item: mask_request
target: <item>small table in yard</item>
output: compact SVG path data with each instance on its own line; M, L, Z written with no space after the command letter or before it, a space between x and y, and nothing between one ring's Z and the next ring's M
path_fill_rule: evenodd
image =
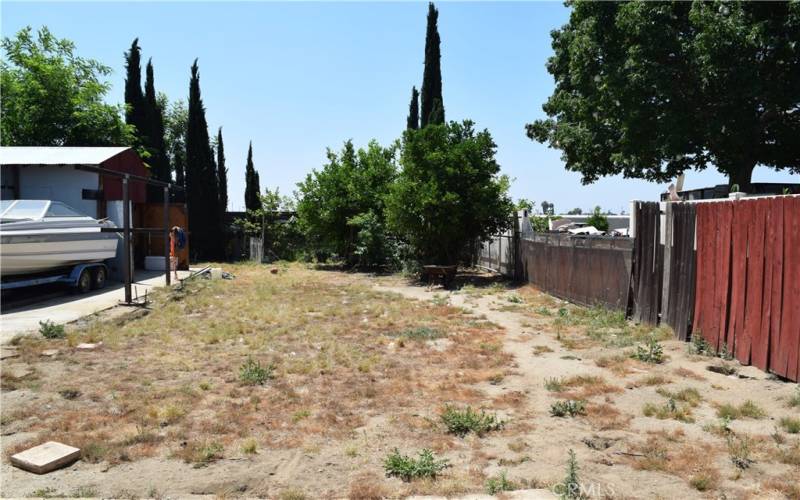
M423 268L423 279L427 279L429 288L433 286L437 277L441 278L442 286L447 289L456 275L457 267L456 265L449 265L445 266L439 265L425 265Z

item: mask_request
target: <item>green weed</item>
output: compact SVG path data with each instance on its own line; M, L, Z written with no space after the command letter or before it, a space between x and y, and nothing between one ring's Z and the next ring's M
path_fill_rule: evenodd
M428 478L435 479L439 473L449 466L449 462L445 459L437 459L429 449L423 449L418 454L418 458L403 455L396 449L384 459L384 469L387 475L397 477L407 482L419 478Z
M553 403L550 408L550 414L555 417L565 417L567 416L572 417L585 414L585 402L581 400L561 400Z
M43 337L50 339L57 339L64 338L66 335L64 325L56 324L49 320L39 321L39 331Z
M458 409L452 406L448 405L440 416L449 433L462 437L471 432L481 436L487 432L500 429L504 426L504 422L500 421L495 415L489 414L482 410L478 413L469 406L463 409Z
M486 490L489 495L494 495L500 492L507 491L512 491L518 489L519 486L514 482L507 478L506 471L502 471L498 476L492 477L486 481Z
M239 373L239 380L246 385L263 385L268 380L274 378L274 366L271 364L264 366L250 357L247 360L240 368Z

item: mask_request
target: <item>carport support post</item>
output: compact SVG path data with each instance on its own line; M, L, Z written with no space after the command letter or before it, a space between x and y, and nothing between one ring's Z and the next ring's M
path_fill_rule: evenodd
M163 232L164 236L165 267L166 281L166 285L170 287L171 281L171 266L169 229L169 188L165 186L163 189L164 200L163 201L163 222L164 228Z
M124 252L123 259L124 269L125 299L125 303L129 305L132 301L131 284L132 279L130 261L130 216L128 176L126 175L122 180L123 202L123 242Z

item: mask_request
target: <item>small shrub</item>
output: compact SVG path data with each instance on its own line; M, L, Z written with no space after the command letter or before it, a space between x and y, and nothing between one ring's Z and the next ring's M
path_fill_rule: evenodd
M544 385L547 391L554 392L561 392L565 389L564 380L560 378L546 378Z
M730 423L731 419L727 417L719 419L721 420L717 423L705 424L702 429L704 430L718 436L727 436L732 434L732 430L730 427Z
M469 406L463 409L458 409L452 406L448 405L440 416L449 433L462 437L471 432L481 436L487 432L501 429L505 423L497 419L496 415L489 414L482 410L478 413Z
M224 450L223 446L216 442L208 442L195 447L195 452L192 457L193 461L199 464L206 464L216 460L222 458Z
M645 404L643 408L643 414L648 417L654 417L661 420L672 419L688 423L694 422L694 419L691 414L691 409L687 406L679 405L671 397L667 402L662 405L658 405L650 403Z
M407 455L403 455L396 449L384 459L384 469L388 477L397 477L407 482L419 478L428 478L435 479L440 472L449 466L449 462L445 459L438 460L430 450L424 449L420 451L416 459Z
M572 417L585 414L585 402L581 400L561 400L553 403L550 408L551 415L555 417L563 417L567 416Z
M282 491L278 496L278 500L307 500L308 498L306 494L302 491L298 489L294 488L289 488Z
M791 407L796 407L800 408L800 387L799 385L796 389L795 393L788 401L788 406Z
M207 391L211 389L211 386L209 382L205 381L201 382L200 381L199 388L203 391Z
M514 294L510 294L507 298L508 301L512 303L519 304L523 303L523 299L518 295Z
M518 485L514 482L507 479L506 472L503 471L497 476L489 478L486 482L486 490L489 495L494 495L500 492L507 491L512 491L518 489Z
M240 368L239 373L239 378L242 383L246 385L263 385L268 380L274 378L274 366L270 364L266 366L262 366L260 362L256 361L249 356L247 360Z
M713 485L715 481L712 477L705 473L701 472L692 476L689 482L692 487L701 492L709 490Z
M696 407L702 400L700 393L694 388L685 388L676 392L669 391L663 388L660 388L655 391L661 395L667 398L686 403L692 407Z
M249 438L243 442L241 449L244 454L251 455L257 453L257 441L253 438Z
M721 418L726 418L730 420L733 420L741 418L749 418L758 419L762 418L767 414L758 405L751 400L747 400L738 407L729 403L718 405L717 410L717 416Z
M696 332L692 336L691 343L689 346L689 352L693 354L712 357L716 356L715 350L702 336L698 334L700 332Z
M81 448L81 460L90 463L99 463L104 459L109 450L107 446L98 442L93 441L83 445Z
M637 346L635 351L632 355L633 358L646 363L658 364L663 362L663 348L654 336L651 336L648 340L646 344Z
M750 439L746 436L740 438L730 435L727 439L728 451L732 462L738 469L743 470L749 468L753 461L750 457Z
M57 339L64 338L66 335L64 325L56 324L49 320L48 320L38 322L40 326L39 331L43 337L50 339Z
M292 415L292 421L293 423L297 423L305 419L311 415L310 411L308 410L299 410Z
M800 433L800 418L785 417L781 418L779 422L786 432L792 434L796 434Z

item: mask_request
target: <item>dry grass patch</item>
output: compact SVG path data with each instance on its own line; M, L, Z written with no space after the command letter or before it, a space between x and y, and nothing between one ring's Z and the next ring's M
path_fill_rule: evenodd
M66 339L23 338L19 342L22 352L36 353L45 348L60 348L64 368L55 372L38 355L20 356L34 374L16 379L3 376L3 393L24 388L51 402L51 407L30 420L23 403L3 403L4 425L15 419L26 419L27 428L37 436L20 444L20 449L55 437L87 450L87 461L119 462L162 454L202 466L230 453L252 454L247 439L276 448L314 447L330 440L346 440L373 415L396 416L390 423L393 439L427 440L436 430L404 426L400 416L427 413L429 408L450 404L475 405L485 402L485 395L471 383L503 377L512 357L501 349L502 330L488 322L475 325L475 318L447 305L432 305L377 292L342 273L315 271L293 264L286 271L272 276L267 267L244 264L228 266L237 280L193 280L181 290L154 292L150 314L120 324L96 320L69 332ZM77 353L67 348L69 343L103 340L103 353ZM57 391L80 386L81 396L65 400ZM430 341L446 336L451 342L434 349Z
M684 442L684 435L674 436L662 431L650 434L646 441L633 446L631 450L631 465L636 469L664 472L678 477L686 481L691 486L699 491L706 491L716 489L720 482L720 472L714 465L714 457L718 450L713 445L706 443L689 444Z

